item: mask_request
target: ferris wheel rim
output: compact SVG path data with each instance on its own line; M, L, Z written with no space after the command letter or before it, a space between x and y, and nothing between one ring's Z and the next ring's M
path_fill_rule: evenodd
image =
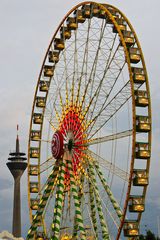
M104 8L106 12L108 11L108 15L110 15L110 13L105 7L97 3L93 2L83 2L85 3L81 3L76 6L70 11L69 12L62 21L56 31L50 43L44 59L40 73L38 80L37 86L35 94L34 102L32 110L32 117L34 112L35 99L37 95L36 95L37 93L40 80L43 69L46 59L47 58L50 47L58 32L60 28L69 15L75 10L79 8L78 7L88 4L93 4L93 3ZM134 158L135 142L135 138L136 134L135 129L135 118L134 116L133 126L133 130L132 128L133 134L133 140L132 147L133 145L132 154L132 159L131 163L133 166L131 167L130 178L130 183L131 185L131 181L134 164ZM111 15L111 19L113 23L117 28L117 30L124 46L123 46L126 52L126 55L128 55L127 48L123 40L123 37L118 25L112 16ZM131 71L131 67L129 71L130 73L130 82L132 89L132 95L133 93L132 99L134 98L133 85L133 81ZM134 101L132 101L133 106L132 107L133 114L135 117L135 110ZM127 61L128 65L130 64L130 60L128 56ZM30 127L30 133L31 131L32 125L32 121ZM42 132L43 124L42 122L41 128L41 132ZM126 201L128 205L128 199L126 198L127 201ZM124 19L128 22L127 18ZM137 45L139 46L139 42ZM30 143L30 139L29 137L29 141ZM39 181L40 183L40 179L39 177ZM129 199L129 195L128 193L128 197ZM113 5L112 7L114 8ZM117 10L119 11L118 8ZM148 80L147 83L148 85ZM148 89L149 91L149 86ZM122 224L123 226L123 221ZM143 60L144 62L144 59ZM40 165L40 162L39 163ZM149 166L148 167L149 169ZM131 189L131 186L130 187ZM129 191L130 193L130 190Z

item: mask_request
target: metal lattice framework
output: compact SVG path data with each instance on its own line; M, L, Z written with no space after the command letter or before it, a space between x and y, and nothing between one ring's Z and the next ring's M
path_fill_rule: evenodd
M92 2L83 2L72 9L64 18L57 29L49 45L39 76L34 99L31 118L28 149L28 191L31 226L26 239L120 239L123 235L129 239L138 239L141 216L145 208L145 199L148 182L151 148L151 112L150 97L147 73L142 51L134 29L123 13L111 5Z

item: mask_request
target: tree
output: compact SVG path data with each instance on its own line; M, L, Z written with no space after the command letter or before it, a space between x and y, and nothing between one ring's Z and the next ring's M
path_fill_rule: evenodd
M156 238L154 234L149 230L147 230L146 240L156 240Z
M141 234L139 238L139 240L145 240L145 236Z
M146 233L146 235L141 235L143 234L140 235L139 240L160 240L160 238L156 237L154 233L153 233L149 230L147 230Z
M139 237L139 240L145 240L145 236L141 234Z

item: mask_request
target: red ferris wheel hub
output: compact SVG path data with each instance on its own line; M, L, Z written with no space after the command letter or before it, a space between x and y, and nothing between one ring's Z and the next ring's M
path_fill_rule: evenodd
M63 135L60 131L56 131L53 136L52 138L51 147L52 154L55 159L57 159L61 158L62 154L63 156L64 150L64 139Z

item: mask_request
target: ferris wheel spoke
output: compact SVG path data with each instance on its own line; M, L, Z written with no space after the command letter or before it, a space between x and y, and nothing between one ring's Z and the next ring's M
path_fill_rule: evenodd
M65 89L66 93L66 107L70 106L69 105L69 96L68 83L68 77L66 77L66 83L65 87L66 91Z
M65 97L66 101L65 99L66 105L66 107L68 107L69 101L69 97L68 82L68 75L67 62L66 55L66 51L64 51L63 50L62 55L64 59L64 78L66 79L65 88Z
M62 126L62 124L61 124L65 116L65 108L66 107L68 106L68 102L67 104L66 102L67 105L65 106L64 107L64 105L61 94L59 91L60 100L61 110L61 118L60 125L58 126ZM65 135L67 135L67 129L64 127L61 128L64 130Z
M61 104L58 98L58 97L57 95L57 99L58 105L56 102L52 102L52 106L50 110L48 107L46 107L46 111L45 111L44 115L46 119L47 120L52 123L57 127L60 124L62 115L62 111Z
M50 157L44 162L40 165L40 174L46 171L53 166L54 163L55 165L56 161L53 157L52 155L51 157Z
M40 139L39 142L47 143L51 143L51 140Z
M55 104L52 106L54 106L55 116L57 120L58 124L59 125L61 121L59 114L56 108Z
M74 96L75 92L74 94L75 88L75 78L77 77L78 80L78 76L76 76L76 71L78 75L78 73L76 67L77 63L78 65L77 49L77 29L74 34L74 58L73 56L74 60L73 73L72 79L71 94L71 100L70 100L72 107L74 103Z
M82 187L82 185L85 185L85 178L82 174L81 182L81 186L79 186L79 193L78 191L79 201L80 205L83 219L84 225L84 227L87 234L87 227L86 223L88 223L89 217L89 213L88 211L88 215L87 217L86 210L86 205L87 203L85 193L85 186ZM78 232L77 229L78 231L78 224L77 226L75 225L74 233L73 236L76 237ZM76 220L75 223L76 225ZM79 182L78 184L80 184ZM88 206L87 207L88 209Z
M86 209L85 207L87 207L88 218L86 216L86 220L87 219L89 219L91 226L89 224L89 228L85 227L86 230L91 228L93 232L95 238L93 239L98 240L98 226L96 222L97 222L96 215L96 207L95 203L92 202L89 209L89 202L93 201L94 201L94 196L93 189L91 185L91 183L89 187L88 185L88 189L89 197L88 199L84 191L82 191L82 195L84 199L85 203L85 206L83 209L84 214L86 215ZM92 196L92 200L90 197L90 193ZM89 181L88 184L89 186ZM95 209L95 214L94 212ZM89 200L91 199L91 201Z
M102 109L105 104L106 104L107 100L111 93L113 88L121 73L125 65L125 60L122 61L120 66L117 66L117 55L120 51L120 45L118 45L116 49L115 48L114 53L112 53L114 45L116 39L116 35L113 40L113 43L111 47L109 56L106 63L105 69L104 69L102 78L100 79L100 83L102 84L104 80L108 78L107 73L113 69L111 68L115 68L115 64L118 70L118 74L111 80L111 78L110 77L108 82L107 80L107 85L106 90L107 88L108 92L106 92L106 97L104 103L102 103ZM94 98L92 99L95 99L95 97L98 97L100 93L100 91L106 91L103 89L101 89L100 85L99 85L94 95ZM93 110L90 119L92 118L94 110L96 109L96 106L93 101ZM97 102L96 100L95 103Z
M85 86L84 92L82 96L82 98L80 104L80 108L82 108L85 101L86 96L87 92L88 89L91 82L92 75L94 75L94 71L96 71L96 67L98 56L100 50L100 46L104 31L105 27L104 22L102 22L102 26L101 28L99 41L98 46L96 50L94 60L93 58L93 63L91 68L90 73L88 77L89 80L87 80L87 84ZM87 71L88 73L88 69L86 69ZM87 65L86 66L87 68ZM93 78L94 80L94 77Z
M66 57L67 48L63 51L62 52L62 58L64 62L64 64L59 66L62 72L58 73L55 68L54 81L53 80L54 84L56 84L57 89L59 89L58 92L54 92L55 87L51 86L50 85L50 89L53 89L53 92L50 92L50 94L52 93L53 98L54 96L54 95L58 96L58 94L60 91L60 89L64 91L65 93L65 104L67 108L69 104L69 88L72 87L68 85L69 83L69 79L73 77L73 75L70 71L69 67L70 63L73 58L73 56L70 56L70 58L68 58L68 54ZM64 83L64 79L66 80Z
M56 195L56 191L57 187L56 185L58 182L59 174L60 174L58 170L58 168L56 174L55 172L56 178L56 182L54 183L54 187L52 189L50 193L44 209L43 211L42 218L45 219L45 218L49 218L50 222L52 222L53 218L53 206L52 206L53 204L51 202L54 195L55 193ZM52 224L48 227L51 229L48 229L48 233L50 232L51 234L52 230ZM44 187L43 186L43 191L45 188L46 191L47 187L47 183L44 189Z
M63 100L62 95L60 91L59 89L59 93L60 103L62 115L64 113L65 109Z
M108 104L107 101L118 79L121 74L126 63L125 64L125 60L121 62L121 66L118 66L118 71L117 75L113 78L113 82L107 85L108 93L106 93L105 101L100 105L100 110L98 107L98 113L97 110L97 100L99 97L101 89L104 91L104 89L102 89L102 84L105 78L108 71L111 67L112 62L115 62L116 54L119 50L120 46L118 45L113 55L105 69L104 72L102 79L100 79L99 84L95 91L86 108L85 109L81 125L86 119L85 116L88 114L87 119L89 123L88 124L86 127L88 128L88 127L92 126L94 126L97 119L106 109L111 103L112 105L112 100L114 99L114 105L115 107L115 103L119 97L119 94L118 96L115 100L114 98L109 102ZM129 81L125 84L124 89L127 84L129 85L130 83ZM92 107L92 112L90 109L92 105L95 107ZM123 90L122 89L118 91L120 92L119 93ZM89 110L92 113L90 114L89 115ZM96 111L95 116L93 116L94 114ZM91 129L89 132L92 130L92 127L91 128ZM88 119L89 116L90 119ZM78 131L77 134L79 133Z
M119 72L118 75L114 78L113 79L114 81L112 86L110 82L110 86L107 86L108 92L106 92L103 88L99 88L97 94L96 92L96 96L92 99L94 100L92 105L95 107L92 107L91 115L89 115L89 110L88 113L87 120L90 119L90 122L94 122L97 117L99 117L104 110L105 106L106 105L110 95L119 77L120 76L125 65L125 63L124 63ZM97 105L97 101L102 91L104 95L105 93L105 101L101 103L100 108L100 110L98 104ZM98 106L98 110L97 112L97 108ZM101 80L102 81L104 78Z
M108 161L97 154L96 154L92 151L91 150L87 150L87 155L91 157L93 160L94 161L99 164L103 166L113 174L119 177L123 180L128 182L129 180L129 174L123 170L118 167L114 164Z
M102 84L104 80L108 69L109 69L110 65L112 62L114 58L114 56L115 56L119 46L118 46L112 57L112 58L108 64L106 65L103 76L101 79L98 80L100 80L99 83L99 84L95 90L95 91L92 95L92 97L89 102L85 110L85 114L84 116L87 114L90 108L91 107L94 100L94 99L98 97L101 89L102 88ZM84 96L85 96L88 86L85 90ZM96 56L96 59L98 59L98 53ZM104 103L105 104L107 100L107 97ZM82 98L85 99L85 98L86 97ZM89 80L88 83L89 85Z
M52 113L53 111L53 105L57 104L56 103L56 100L54 99L57 99L60 92L60 87L56 81L55 82L56 77L58 80L58 76L56 76L56 72L55 70L54 82L56 86L57 90L53 95L54 89L53 87L50 83L50 91L48 93L48 100L46 105L46 109L44 110L48 110L48 112Z
M103 179L102 181L103 182L103 186L107 193L109 197L110 201L111 204L114 211L114 212L109 209L109 206L107 206L103 199L103 196L102 198L98 192L98 198L100 199L101 203L102 206L103 204L103 207L107 213L108 213L111 218L117 229L119 228L120 220L122 216L122 212L119 206L119 205L113 196L113 195L108 186L105 181L105 184ZM92 183L93 189L94 191L95 189L93 188L95 188L93 180L91 178L90 182ZM91 165L92 165L92 168L95 169L94 165L91 164L91 161L90 164ZM100 172L99 178L101 175L101 179L102 179L102 175ZM97 188L98 190L98 187ZM108 227L109 229L109 226Z
M106 64L106 69L104 70L104 74L102 78L103 80L105 78L107 71L108 68L110 64L109 64L111 57L113 49L114 44L116 39L116 36L114 36L113 42L111 48L110 47L110 51ZM100 92L100 88L98 91L98 93L95 98L93 105L93 111L91 113L90 119L92 119L94 111L95 107L96 109L96 103L97 105L98 97ZM91 89L93 89L93 82L92 85ZM88 115L86 118L88 119ZM114 52L113 57L115 54Z
M75 207L76 222L77 222L79 229L79 230L81 234L81 238L82 240L86 240L86 235L81 212L79 199L78 194L77 187L76 185L74 176L73 172L72 161L71 163L72 156L68 153L67 152L65 156L66 160L67 164L68 162L68 168L70 175L70 179L71 189L73 196Z
M95 174L93 166L89 163L89 166L88 170L89 180L93 187L94 192L95 196L95 199L97 207L99 218L100 223L101 225L102 235L103 239L109 240L110 238L107 224L104 218L102 207L101 198L100 200L99 192L96 181Z
M86 60L87 58L88 52L87 48L88 50L88 42L89 36L90 22L92 21L88 20L88 24L87 29L88 29L86 38L86 42L81 45L80 44L80 49L85 46L84 51L83 58L81 57L83 60L82 59L82 64L80 73L80 77L77 78L78 82L77 91L77 95L74 97L76 97L75 100L75 105L78 106L79 102L81 88L82 84L82 80L84 76L84 69Z
M111 192L110 188L107 183L106 179L104 178L103 174L100 169L99 164L94 161L90 161L90 166L91 164L93 169L94 168L97 174L98 175L103 187L105 190L107 194L111 204L115 212L116 216L115 217L113 212L112 214L109 209L106 205L103 200L103 198L101 198L102 201L105 206L105 207L109 213L113 220L117 228L118 228L119 224L119 222L120 222L123 215L123 213L119 205L119 204L113 195L112 190Z
M56 131L57 127L55 125L58 123L56 122L54 123L52 119L52 117L51 113L49 113L45 112L43 115L43 116L45 119L49 124L51 128L55 131Z
M88 143L86 140L86 145L88 146L96 144L98 144L106 142L115 140L131 136L133 131L132 128L131 130L121 131L123 132L118 132L114 134L105 136L103 137L91 139L88 140Z
M88 175L88 174L85 168L81 162L82 157L80 153L78 153L75 151L74 150L73 159L75 155L75 160L79 159L77 160L79 160L77 172L80 180L84 175L87 179ZM79 181L80 188L82 189L82 185ZM87 157L86 154L85 157Z
M94 239L97 240L98 240L94 227L93 221L91 215L90 210L89 212L89 208L87 205L87 210L91 224L91 225L92 226L87 229L91 229L93 233L92 234L94 235Z
M98 228L96 216L96 210L95 199L93 191L93 187L91 183L89 181L89 199L90 203L91 215L92 222L94 230L96 237L97 240L98 238L98 231L97 233Z
M113 223L117 230L119 228L120 222L121 221L116 212L114 208L113 209L113 205L110 200L109 203L105 201L104 200L103 196L100 195L100 197L104 211L107 213L107 217L108 225L109 232L111 232L111 227L113 227ZM110 223L113 222L112 224Z
M97 116L95 116L93 120L91 122L89 126L86 127L88 128L90 127L89 131L88 129L88 134L90 134L90 138L92 138L107 122L123 107L128 101L131 97L130 88L130 81L128 81L119 91L104 107L103 105L103 109L99 112ZM105 110L105 121L103 121L97 129L91 134L93 127L98 119L98 118Z
M61 123L61 119L63 119L65 109L64 111L64 105L62 101L62 97L60 91L58 91L57 95L57 99L59 96L60 100L60 104L58 105L56 103L56 101L52 102L52 109L49 109L49 104L46 106L45 111L43 115L44 117L47 121L53 130L56 131L60 125ZM58 110L57 105L59 108L60 105L61 109L59 109ZM61 115L59 113L60 111ZM51 98L50 101L51 103ZM54 123L53 121L54 118ZM56 117L53 117L54 116Z
M108 185L103 175L103 174L100 169L99 165L95 162L93 162L93 164L98 175L104 188L107 193L111 203L112 203L114 209L119 219L121 220L123 214L121 209L117 201L113 195L113 194Z
M74 219L73 230L72 234L76 239L78 236L78 227L76 215L75 215Z
M56 194L57 196L55 200L54 214L52 228L52 238L56 240L58 240L60 235L60 230L62 215L63 210L64 196L64 191L65 185L64 185L66 170L66 165L64 157L63 159L59 176L57 188Z
M109 216L112 220L117 229L119 228L120 222L120 221L115 212L111 211L104 201L102 197L102 204L104 208L107 212L109 215ZM110 231L110 227L109 225L109 229Z
M84 75L84 69L85 65L87 67L88 56L88 52L89 36L89 32L91 24L91 20L89 18L88 22L87 33L84 51L83 58L83 64L82 64L80 76L78 86L76 100L76 106L78 106L79 101L80 103L79 97L80 99L80 92L82 84L82 79L86 73Z
M56 101L53 102L53 95L52 97L50 93L49 97L48 95L49 101L45 109L45 115L43 115L47 117L46 118L52 119L53 117L53 112L55 112L55 117L59 126L60 122L61 122L61 115L65 114L64 113L64 107L61 94L59 90L57 93L57 100L59 97L59 103L61 104L57 105ZM59 108L60 106L60 110Z

